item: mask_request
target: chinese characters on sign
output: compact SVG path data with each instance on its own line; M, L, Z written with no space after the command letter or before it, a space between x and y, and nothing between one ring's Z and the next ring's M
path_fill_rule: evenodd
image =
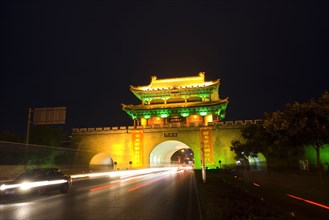
M142 165L142 156L143 138L143 132L141 131L133 131L132 134L132 148L133 157L132 159L134 164L137 165Z
M180 117L170 117L169 119L168 117L168 122L173 123L180 122L184 122L184 118Z
M164 137L177 137L178 135L179 134L173 132L171 133L164 133Z
M214 164L213 153L212 133L212 129L209 127L203 127L200 129L200 133L201 149L203 146L204 155L205 165L212 165Z

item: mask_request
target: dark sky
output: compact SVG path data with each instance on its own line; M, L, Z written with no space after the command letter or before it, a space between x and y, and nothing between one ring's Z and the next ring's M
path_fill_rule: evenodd
M296 101L305 102L313 97L317 97L329 87L328 54L328 1L263 1L101 1L36 1L10 1L3 2L1 8L2 68L0 94L1 99L0 118L0 132L6 130L24 133L26 129L28 108L44 107L67 106L67 128L131 125L132 121L122 109L121 103L136 104L140 102L129 90L130 85L148 85L153 75L162 78L196 75L200 72L206 72L206 81L221 79L220 94L222 98L229 98L226 120L242 120L263 118L264 113L283 109L286 104Z

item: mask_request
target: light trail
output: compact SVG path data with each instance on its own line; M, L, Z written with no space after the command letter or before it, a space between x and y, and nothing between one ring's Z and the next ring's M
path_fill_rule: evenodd
M162 174L162 176L161 176L156 179L149 181L145 183L140 184L134 187L129 189L128 191L130 192L147 186L156 182L165 178L165 177L174 173L178 173L179 174L185 171L180 169L179 169L177 170L170 170Z
M181 167L165 167L161 168L152 168L133 170L113 171L108 172L90 173L75 174L70 176L73 179L82 178L86 178L86 177L90 178L105 177L116 177L125 178L134 176L141 175L158 172L171 171L176 171L179 169L184 169Z
M137 185L138 186L129 189L128 192L130 192L144 187L154 183L158 181L163 179L164 177L165 179L165 176L161 176L163 177L160 177L151 181Z
M120 183L121 182L117 182L115 183L114 183L98 187L90 189L91 190L88 190L92 192L101 190L109 188L113 186L119 185Z
M164 175L166 175L174 173L180 173L189 168L173 167L166 167L164 168L153 168L136 170L122 171L100 172L102 173L80 174L73 175L70 177L74 178L78 178L89 177L93 178L102 177L117 177L121 178L114 183L113 183L98 187L90 189L91 192L109 188L113 186L117 186L121 183L126 182L136 181L136 179L139 179L148 177L155 174L155 173L164 172L163 176ZM137 187L134 187L137 189L155 182L156 181L150 181L150 182L143 184L142 184ZM136 189L131 188L129 191L135 190ZM158 178L161 179L165 177L163 177Z
M106 189L111 187L114 186L120 185L120 183L127 182L137 181L135 180L138 179L145 178L145 177L153 174L145 174L147 175L139 176L132 177L126 178L128 177L123 178L119 178L121 179L113 182L114 183L109 184L94 188L92 188L88 191L94 192L95 191Z
M0 186L0 190L3 191L7 189L18 188L19 188L22 190L27 190L36 187L51 185L60 184L68 182L67 180L59 179L60 180L44 181L26 182L24 182L16 184L3 184Z
M324 205L313 201L309 200L296 196L290 194L286 194L287 196L295 199L300 200L313 205L318 206L322 208L327 209L329 210L329 206Z
M290 194L286 194L286 196L293 198L297 200L299 200L313 205L329 210L329 206L313 201L306 199ZM261 185L254 182L252 184L257 187L261 187ZM270 182L267 183L269 184L276 185ZM239 177L235 176L233 177L237 179Z
M75 179L84 178L113 177L118 177L122 180L144 175L149 174L161 172L175 172L186 169L190 169L186 167L163 167L161 168L151 168L135 170L119 171L104 172L96 173L91 173L75 174L71 175L72 180ZM4 191L8 189L11 189L18 188L23 191L24 190L28 190L32 188L50 185L60 184L68 182L67 180L59 179L57 180L38 181L28 182L24 182L12 184L1 184L0 189L0 191Z
M254 182L253 185L257 187L260 187L261 185Z

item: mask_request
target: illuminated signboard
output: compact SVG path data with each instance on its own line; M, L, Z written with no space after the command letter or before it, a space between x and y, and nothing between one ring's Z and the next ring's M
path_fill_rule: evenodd
M182 117L170 117L169 119L168 117L168 122L173 123L184 122L184 118Z
M143 131L133 131L132 134L132 150L133 158L132 156L133 164L137 166L142 166L143 164L142 156L143 148Z
M166 132L165 134L164 132L164 137L177 137L178 135L178 133L174 132Z
M212 128L210 127L201 127L200 129L200 133L201 149L203 146L204 155L205 165L212 165L214 164L213 151L212 132Z

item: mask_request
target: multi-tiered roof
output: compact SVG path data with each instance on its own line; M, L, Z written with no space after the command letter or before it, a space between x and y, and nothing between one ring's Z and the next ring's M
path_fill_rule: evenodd
M127 112L133 119L148 119L154 117L168 118L171 117L187 117L193 115L198 115L205 116L211 114L221 116L218 118L223 119L225 115L225 111L228 103L228 99L219 99L219 86L220 82L219 80L211 81L205 81L205 73L201 72L197 76L179 77L175 78L157 79L157 77L153 76L149 85L143 86L131 86L130 89L137 98L141 100L141 104L137 105L123 105L123 110Z

